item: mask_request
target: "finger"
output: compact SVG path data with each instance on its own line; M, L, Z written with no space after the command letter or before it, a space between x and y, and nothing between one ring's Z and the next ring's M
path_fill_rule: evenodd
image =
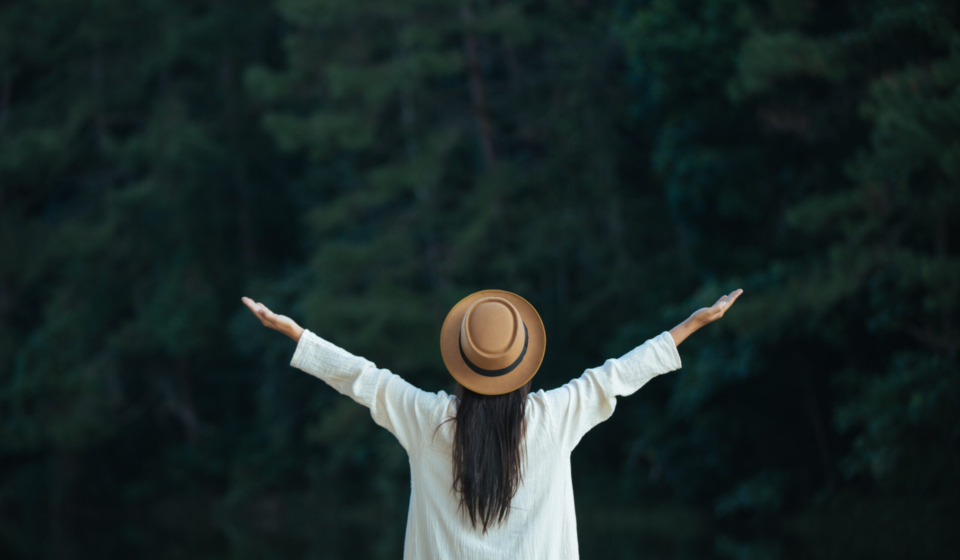
M259 311L260 311L259 307L254 301L246 297L242 297L242 302L253 312L259 316L260 315Z
M743 289L738 289L731 292L732 293L727 296L728 299L727 306L732 305L735 300L743 293Z
M272 320L271 314L267 308L260 303L251 301L251 303L249 306L254 312L257 317L261 322L265 326L271 326Z
M261 302L257 302L257 303L263 311L263 315L267 317L271 317L274 315L273 312L262 303Z
M738 289L728 295L723 297L723 301L719 304L720 313L721 318L725 312L730 308L736 299L743 291Z

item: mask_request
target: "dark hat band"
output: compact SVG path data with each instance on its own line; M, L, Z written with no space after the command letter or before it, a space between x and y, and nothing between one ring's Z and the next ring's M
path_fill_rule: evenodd
M521 321L524 327L525 335L525 341L522 351L516 360L507 367L495 370L490 370L479 367L468 359L464 352L458 336L458 346L460 350L460 354L465 363L471 370L480 375L488 377L498 377L509 373L518 367L522 361L527 351L529 339L529 334L526 325Z

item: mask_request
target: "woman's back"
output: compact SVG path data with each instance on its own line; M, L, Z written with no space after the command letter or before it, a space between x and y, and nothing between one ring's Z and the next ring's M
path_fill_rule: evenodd
M458 512L459 496L454 492L451 464L454 429L453 422L444 423L433 437L428 437L418 452L410 455L412 488L404 552L404 558L461 558L465 559L522 558L576 558L577 542L569 457L557 443L552 423L546 420L545 404L547 400L544 391L527 396L526 409L527 429L521 483L511 502L508 515L503 523L490 526L485 534L472 527L464 511ZM437 419L455 417L457 404L456 397L440 393Z
M445 392L431 393L420 390L387 369L377 368L371 361L353 355L308 331L303 331L290 364L321 379L340 392L369 407L374 421L391 431L408 452L411 468L411 495L406 532L404 558L511 559L578 559L576 522L569 456L587 431L613 414L617 396L631 395L653 377L682 367L673 337L666 330L617 359L607 360L602 366L586 370L582 376L554 390L530 393L525 402L526 433L522 467L522 481L510 504L509 514L502 524L495 523L485 532L472 526L454 489L452 460L455 426L458 398Z

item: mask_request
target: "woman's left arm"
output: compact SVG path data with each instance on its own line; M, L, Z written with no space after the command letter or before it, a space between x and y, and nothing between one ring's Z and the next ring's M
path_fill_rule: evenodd
M289 364L322 380L340 393L369 408L372 417L376 423L394 434L408 452L417 444L423 431L422 426L436 407L443 404L443 396L422 391L387 369L379 368L369 360L352 354L308 330L301 327L288 317L273 313L262 304L243 297L243 302L255 313L264 325L288 336L297 342L297 347Z
M257 317L263 325L284 334L298 343L304 329L289 317L276 314L271 311L263 304L244 296L241 300Z

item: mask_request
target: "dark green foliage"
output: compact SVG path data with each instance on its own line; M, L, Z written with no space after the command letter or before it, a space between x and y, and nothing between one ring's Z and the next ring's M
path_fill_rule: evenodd
M574 456L582 557L631 558L640 549L665 557L783 558L933 556L949 550L960 501L960 26L960 7L949 1L661 0L615 2L284 0L275 2L48 1L0 6L0 554L27 557L105 556L396 557L401 549L410 486L404 450L363 408L288 365L294 345L249 317L238 297L249 294L344 348L392 369L427 390L451 390L436 341L449 306L471 291L495 286L522 294L538 308L547 327L549 352L532 389L549 389L673 326L736 287L746 290L731 314L682 343L683 370L652 382L583 440ZM762 527L761 539L742 534L743 526Z

